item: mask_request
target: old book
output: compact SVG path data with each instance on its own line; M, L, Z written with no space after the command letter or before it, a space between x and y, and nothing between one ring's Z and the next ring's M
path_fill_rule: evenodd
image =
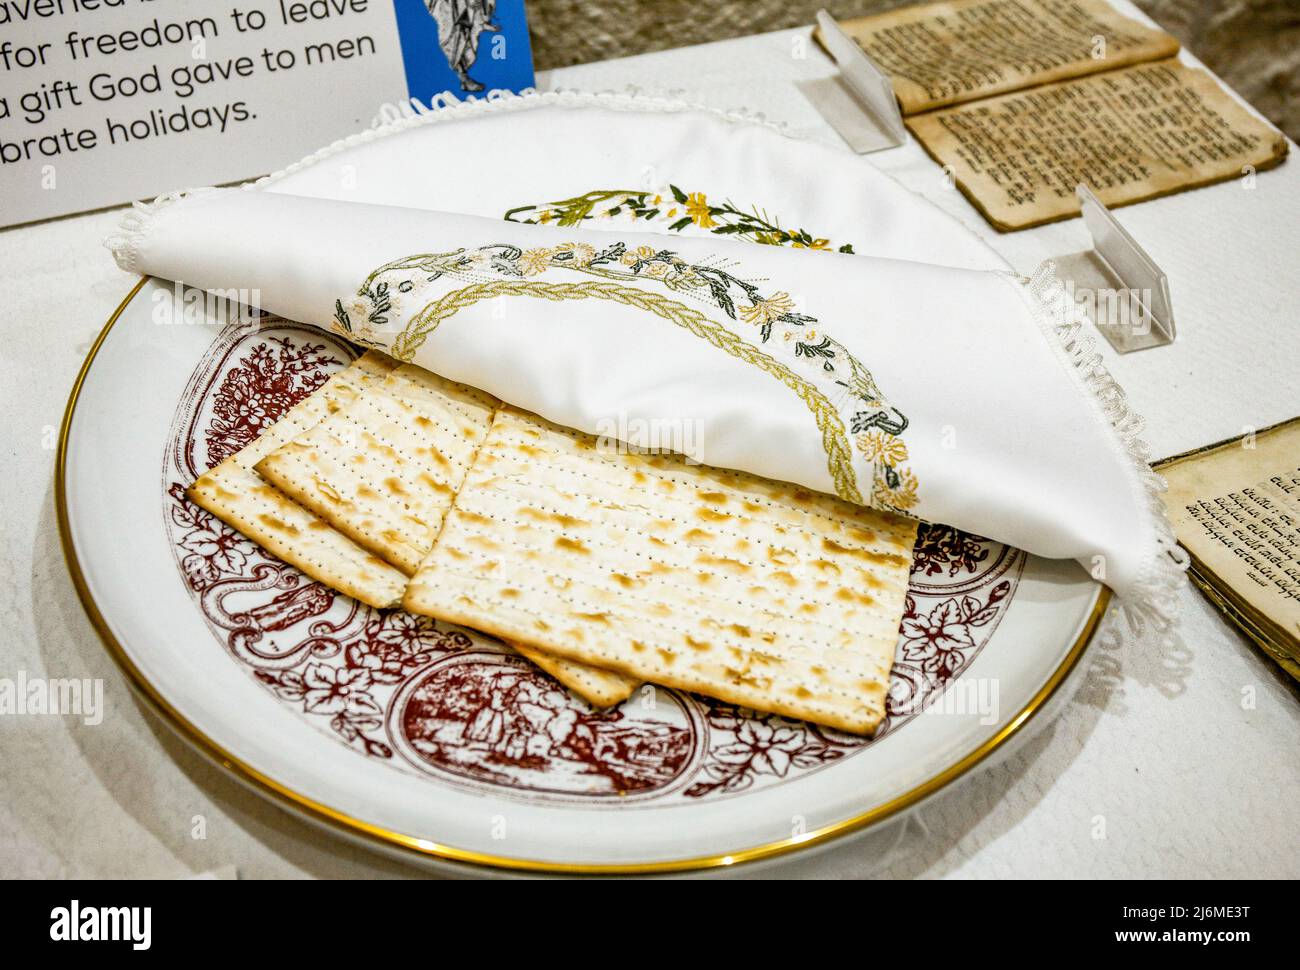
M1300 680L1300 418L1238 438L1172 458L1156 466L1170 486L1165 500L1178 538L1191 557L1191 576L1216 606L1293 676Z
M1086 183L1109 208L1242 176L1280 163L1287 153L1286 137L1245 109L1207 73L1180 64L1174 37L1125 17L1103 0L953 0L845 22L842 26L891 79L909 129L987 220L1000 231L1017 230L1079 215L1075 185Z
M1052 82L1176 55L1180 45L1171 35L1136 22L1117 12L1104 0L957 0L902 8L883 14L843 22L841 26L891 80L904 114L914 114Z

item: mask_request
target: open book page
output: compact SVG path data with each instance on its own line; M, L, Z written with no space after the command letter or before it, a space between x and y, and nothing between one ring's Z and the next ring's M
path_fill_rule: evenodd
M1158 468L1170 486L1165 500L1179 541L1193 557L1194 568L1233 603L1235 608L1272 637L1282 639L1292 657L1300 660L1300 419L1267 431L1177 459Z
M900 9L889 13L841 22L843 28L891 80L905 115L1050 82L1172 56L1180 46L1172 36L1122 16L1104 0L955 0Z
M1055 84L909 118L906 123L929 153L952 174L961 190L995 228L1006 232L1079 215L1075 185L1086 184L1111 208L1245 175L1277 164L1287 155L1285 136L1251 114L1222 89L1212 76L1171 59Z

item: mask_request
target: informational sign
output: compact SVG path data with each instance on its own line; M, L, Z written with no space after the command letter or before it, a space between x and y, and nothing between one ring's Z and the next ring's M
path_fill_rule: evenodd
M116 204L180 188L237 181L283 167L325 144L370 125L381 105L448 92L464 99L495 89L522 90L534 82L523 0L233 0L217 3L188 0L0 0L0 227Z

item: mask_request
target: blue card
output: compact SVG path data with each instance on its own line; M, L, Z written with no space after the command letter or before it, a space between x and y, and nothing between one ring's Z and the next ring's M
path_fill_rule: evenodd
M534 85L534 75L524 0L393 0L409 95L427 103L434 96L448 90L459 98L483 94L495 88L519 92Z

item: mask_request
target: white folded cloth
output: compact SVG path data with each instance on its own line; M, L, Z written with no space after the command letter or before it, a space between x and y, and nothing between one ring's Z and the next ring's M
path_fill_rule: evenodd
M1091 347L1081 319L1049 267L1029 281L1005 273L734 241L726 236L528 225L477 216L231 188L180 194L134 209L110 245L123 268L214 291L251 292L264 310L321 327L488 392L561 424L635 445L669 447L711 465L741 469L984 535L1045 557L1074 559L1130 602L1169 616L1182 563L1137 436L1140 429ZM674 200L688 216L692 200Z

